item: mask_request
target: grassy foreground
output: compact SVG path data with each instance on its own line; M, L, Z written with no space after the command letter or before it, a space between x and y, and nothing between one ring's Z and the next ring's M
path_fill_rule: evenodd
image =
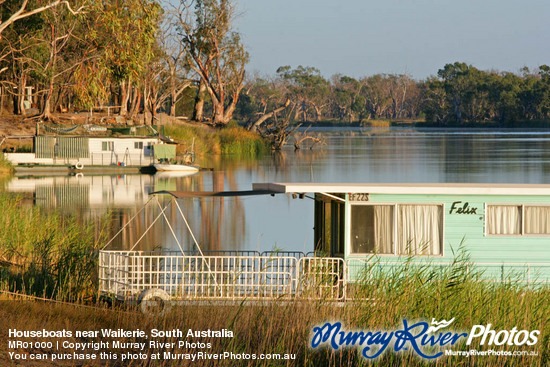
M173 311L165 316L144 316L136 312L117 309L94 309L34 302L0 302L0 314L5 326L1 335L3 340L7 340L7 329L30 330L96 330L105 329L144 330L148 335L151 329L167 330L180 329L185 333L189 330L233 330L234 338L185 338L162 337L155 340L163 342L176 342L181 341L211 343L211 347L206 349L168 347L151 349L148 339L136 337L117 338L125 342L146 342L144 350L129 349L134 353L194 353L201 350L210 353L266 353L295 354L295 360L282 361L224 360L222 365L239 366L338 366L361 365L392 366L546 366L550 363L549 314L549 289L528 290L516 288L510 284L502 286L464 283L453 287L455 292L448 290L447 283L424 283L414 274L399 284L391 279L375 279L374 286L380 286L374 299L350 302L343 307L332 306L318 302L273 303L261 306L242 305L218 306L205 304L174 307ZM312 328L326 321L341 321L348 329L379 330L395 330L405 316L410 320L456 317L453 330L469 331L473 325L491 323L495 330L509 330L515 326L519 329L542 330L536 346L466 346L463 342L452 349L465 351L474 348L482 350L492 349L509 351L526 350L536 352L538 356L488 356L468 357L444 356L431 363L425 362L412 353L388 351L375 361L367 361L358 355L357 349L344 347L336 352L326 348L313 350L309 346ZM156 365L166 366L179 365L217 366L220 362L204 360L197 362L161 359ZM3 366L10 362L5 343L0 354L0 362ZM64 338L73 342L106 341L111 339L76 338ZM151 362L147 360L132 360L132 366L148 366ZM127 350L108 348L102 352L125 354ZM107 365L124 366L129 362L109 361ZM87 348L86 353L95 353L93 349ZM102 365L90 361L89 365Z
M148 366L153 362L147 359L120 360L126 352L148 355L167 352L178 353L195 353L199 351L210 353L256 354L269 353L296 355L294 360L261 360L225 359L220 364L232 366L339 366L362 365L391 366L548 366L550 362L550 290L544 287L528 288L510 279L504 284L479 282L476 274L466 271L466 263L457 263L455 267L442 271L432 272L427 268L404 266L394 270L392 276L376 272L367 280L361 281L356 288L356 299L342 306L320 301L303 301L275 302L259 305L239 303L223 306L206 303L173 307L171 312L163 316L144 316L134 309L108 308L93 308L26 301L0 301L0 316L5 326L0 335L4 341L8 339L7 330L99 330L103 329L144 330L148 336L153 329L166 330L181 329L185 334L189 330L232 330L234 338L196 337L162 337L153 339L165 343L191 342L210 343L211 347L204 349L187 346L150 347L150 338L139 337L105 338L70 337L60 339L80 343L116 340L133 343L145 342L144 349L129 349L103 348L100 352L118 354L118 360L89 362L85 365ZM367 361L358 354L358 349L344 346L338 352L328 348L310 349L310 343L313 327L328 321L341 321L345 330L362 330L369 331L402 329L402 321L453 319L452 331L469 332L472 326L491 324L494 330L511 330L514 326L519 330L541 330L538 342L535 346L483 346L477 345L466 346L464 340L453 346L453 350L467 351L468 349L535 352L537 356L477 356L473 357L443 356L433 362L426 362L410 351L394 352L390 349L375 361ZM188 365L217 366L221 362L203 359L198 362L186 360L166 360L162 358L153 365L166 366L184 366ZM13 362L8 355L10 351L3 342L0 354L0 364L5 365ZM34 353L49 353L48 348L24 351ZM100 354L89 347L82 352ZM30 338L25 340L44 341Z
M227 329L234 332L234 338L196 337L185 338L163 337L154 340L166 343L180 341L211 343L211 348L175 347L166 346L155 349L148 344L151 338L129 337L115 338L71 337L58 339L81 343L115 340L146 343L144 349L116 349L111 347L96 351L89 345L81 353L114 353L119 355L119 360L88 361L81 363L76 361L44 362L18 361L22 365L76 365L149 366L152 362L147 359L121 360L120 356L126 352L148 354L169 352L178 353L193 353L200 351L211 353L274 353L296 355L294 360L267 361L232 359L217 361L160 360L155 366L189 365L216 366L220 364L234 366L338 366L361 365L394 366L550 366L550 289L546 286L528 287L512 276L504 283L481 282L482 274L472 271L467 254L459 251L452 267L432 269L428 264L422 267L407 261L389 271L378 271L376 266L349 292L355 299L339 306L328 302L299 300L258 304L236 303L223 306L207 303L176 306L165 316L145 316L133 309L109 306L99 303L97 295L97 250L100 246L101 231L80 223L73 218L62 218L54 214L47 215L35 207L20 207L18 199L0 194L0 290L14 291L59 300L72 301L75 305L36 301L9 300L10 296L0 295L0 318L4 324L0 331L0 365L13 365L17 362L9 358L9 352L52 354L51 349L39 347L8 349L8 330L99 330L103 329L144 330L148 335L152 329L166 330L179 329L185 333L190 329L197 331ZM357 348L345 347L336 352L327 348L310 349L310 341L313 327L328 321L340 321L345 329L370 331L402 329L402 321L455 319L451 330L469 332L473 326L492 324L493 330L540 330L538 344L531 346L466 346L463 341L451 348L462 352L470 349L535 352L537 356L478 356L474 357L444 356L429 364L409 351L394 352L390 350L374 361L367 361L360 356ZM52 338L24 338L25 341L52 341Z

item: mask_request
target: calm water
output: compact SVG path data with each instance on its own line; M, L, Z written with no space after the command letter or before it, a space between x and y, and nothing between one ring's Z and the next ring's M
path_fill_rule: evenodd
M111 210L114 218L113 231L123 226L149 198L149 193L160 190L208 191L213 190L250 190L253 182L476 182L499 183L550 183L550 132L484 131L467 132L429 129L421 130L392 129L384 130L353 129L337 135L328 128L321 132L325 137L327 145L313 150L294 151L290 148L278 154L253 161L223 157L218 157L198 162L201 166L214 168L214 172L202 172L188 177L155 175L89 176L16 177L7 183L6 190L13 192L26 192L32 203L93 219ZM191 227L203 249L218 250L265 250L280 249L308 252L313 249L313 201L309 199L293 199L285 195L232 198L181 199L180 204ZM160 219L137 245L136 249L168 248L177 249L178 245L172 234L172 229L185 251L194 249L189 231L179 218L178 209L170 205L165 214L175 226L171 229ZM112 244L119 248L131 248L160 211L158 204L153 203L136 218ZM167 202L166 198L160 201L161 207Z

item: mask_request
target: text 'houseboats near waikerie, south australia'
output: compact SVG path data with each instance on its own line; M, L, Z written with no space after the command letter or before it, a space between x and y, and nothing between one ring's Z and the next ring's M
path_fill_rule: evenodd
M249 191L200 192L156 192L153 197L169 194L174 199L163 210L174 204L189 230L191 230L177 200L201 200L206 197L288 194L295 198L314 200L314 252L308 255L285 252L260 254L253 251L243 252L204 251L193 235L197 251L185 252L178 241L181 251L174 253L104 250L100 254L100 291L125 299L143 300L153 296L168 299L277 299L293 296L339 300L348 298L347 287L365 276L374 266L390 269L405 262L440 267L451 266L461 245L470 256L470 264L483 272L483 278L488 281L505 281L512 274L523 283L540 284L550 282L550 185L516 184L448 184L258 183ZM158 216L167 217L162 210Z

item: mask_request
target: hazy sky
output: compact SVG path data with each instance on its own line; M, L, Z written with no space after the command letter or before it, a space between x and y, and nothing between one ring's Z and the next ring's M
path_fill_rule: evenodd
M381 73L408 73L418 80L434 74L447 63L458 61L469 63L481 69L494 69L517 72L523 66L536 67L542 64L550 64L550 0L336 0L238 0L238 5L242 14L236 23L251 57L248 71L257 71L261 74L274 74L278 67L284 65L296 66L301 65L318 67L326 77L339 73L356 77Z

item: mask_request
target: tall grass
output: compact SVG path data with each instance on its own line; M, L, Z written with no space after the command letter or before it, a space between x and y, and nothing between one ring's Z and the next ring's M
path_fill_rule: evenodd
M0 176L4 176L12 174L14 169L13 168L12 164L6 159L3 153L0 153Z
M195 150L197 154L227 154L247 156L260 156L267 150L267 146L264 140L260 136L241 127L234 125L219 129L215 129L202 126L178 125L166 125L164 133L177 141L189 143L190 145L194 138L195 146Z
M185 333L189 330L233 330L234 338L161 338L156 340L163 342L185 341L211 343L211 349L175 348L167 347L159 349L150 349L147 339L125 338L130 342L146 342L145 354L169 351L176 353L193 353L200 351L211 353L266 353L295 354L297 359L290 361L258 360L202 360L198 362L165 360L155 364L164 366L179 365L217 366L221 364L231 366L339 366L362 365L391 366L547 366L550 362L550 290L543 286L529 288L513 277L504 283L491 283L483 281L480 273L473 270L466 253L457 253L454 266L441 268L406 260L403 264L384 271L373 262L355 288L355 299L342 306L322 301L289 301L257 304L244 302L222 305L206 302L174 307L171 313L163 316L143 316L136 312L121 312L117 310L94 310L41 305L30 303L23 306L4 305L1 312L6 325L2 332L4 336L8 328L34 330L47 329L98 330L102 328L132 330L165 330L180 329ZM513 328L542 331L536 346L478 346L454 345L453 350L490 349L510 351L525 350L537 352L539 356L490 356L468 357L444 356L428 364L410 351L394 352L389 350L376 360L368 362L359 355L357 349L344 347L337 351L327 348L313 349L309 347L312 328L327 321L341 321L346 329L380 330L401 328L402 319L415 320L448 319L456 318L452 326L453 330L469 332L473 325L491 323L494 330L509 330ZM151 365L149 360L136 360L131 365L140 366ZM127 365L119 360L113 365ZM24 320L22 314L30 315ZM117 354L124 351L111 350Z
M362 125L364 126L371 127L389 127L393 124L389 121L391 120L379 119L373 119L371 120L367 120L363 121Z
M21 206L21 199L1 192L0 197L0 266L0 280L2 289L24 293L42 297L76 301L91 299L97 292L97 249L102 238L96 240L93 225L80 223L75 217L62 217L56 213L44 213L40 208L32 206L26 207Z

